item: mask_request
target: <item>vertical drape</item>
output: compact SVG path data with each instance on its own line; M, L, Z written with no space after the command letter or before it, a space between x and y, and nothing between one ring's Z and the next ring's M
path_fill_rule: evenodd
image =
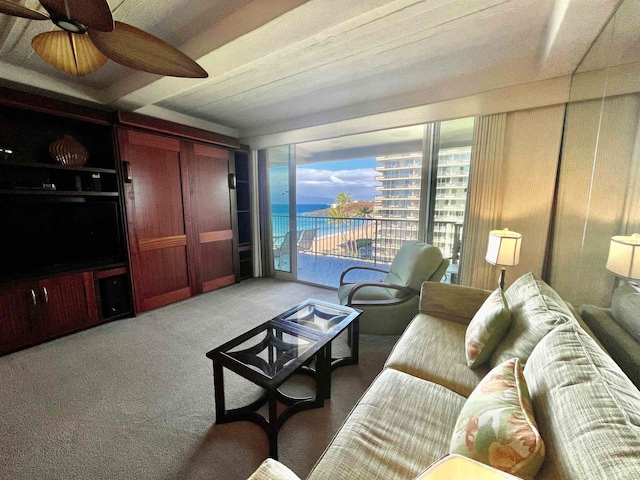
M507 113L502 174L503 200L498 228L508 228L522 234L520 262L517 266L507 268L507 285L525 273L531 272L537 277L542 278L551 221L560 152L565 111L565 104Z
M249 157L249 176L250 198L251 231L252 253L252 265L254 278L263 276L262 267L262 256L260 234L261 229L260 225L259 204L259 187L258 164L258 151L252 150Z
M640 95L632 94L572 103L568 107L558 191L558 201L550 271L550 283L565 300L577 305L587 303L605 307L609 305L614 284L614 277L605 270L611 236L619 234L638 226L638 208L637 203L638 175L637 158L634 154L634 146L637 142ZM636 191L635 198L629 188Z
M250 173L251 197L252 201L251 208L252 219L253 269L254 277L275 277L273 258L273 250L271 244L272 235L271 214L271 206L269 190L269 170L265 150L253 151L250 163Z
M478 117L475 123L469 184L469 190L463 239L463 254L461 260L461 284L482 288L493 288L497 283L497 274L493 267L484 260L489 232L497 227L502 203L502 193L501 176L506 118L505 113Z
M634 233L640 233L640 139L640 118L636 119L636 131L634 145L631 157L631 164L629 178L626 191L625 202L620 230L620 235L631 235Z

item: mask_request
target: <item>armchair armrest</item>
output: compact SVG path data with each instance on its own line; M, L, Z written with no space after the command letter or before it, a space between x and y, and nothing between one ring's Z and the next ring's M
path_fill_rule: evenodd
M349 293L347 301L347 305L352 306L390 305L404 302L410 297L418 294L419 293L407 287L385 283L379 282L364 282L356 284ZM378 287L388 289L392 289L400 291L407 294L401 297L391 299L373 300L357 300L354 302L353 298L355 293L363 287Z
M464 324L468 324L492 291L471 287L427 281L422 284L419 312L458 322Z
M381 269L372 267L357 266L353 266L346 269L342 272L340 279L340 284L341 286L347 283L355 283L353 282L344 282L344 278L346 274L350 271L358 269L362 270L366 270L375 271L387 274L388 272L389 271Z

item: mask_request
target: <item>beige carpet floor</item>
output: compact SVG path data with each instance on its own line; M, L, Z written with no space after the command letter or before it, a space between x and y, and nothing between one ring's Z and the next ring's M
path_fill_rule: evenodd
M337 300L335 291L272 279L254 279L130 318L110 323L0 358L0 479L246 479L268 454L267 435L256 425L244 421L215 426L214 394L211 363L205 356L206 352L309 297L331 301ZM332 397L323 408L297 413L281 429L279 442L280 460L302 477L306 476L361 395L379 372L397 337L362 335L360 345L360 365L336 369L332 375ZM227 407L241 406L256 398L260 390L245 380L225 371ZM298 393L310 385L299 376L286 388Z

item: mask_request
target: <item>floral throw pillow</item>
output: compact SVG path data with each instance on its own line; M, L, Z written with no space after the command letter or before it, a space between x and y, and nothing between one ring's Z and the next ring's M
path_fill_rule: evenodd
M465 339L465 349L467 364L470 368L477 368L488 360L493 351L505 334L511 321L511 315L502 290L499 288L491 293L482 306L474 316L467 328Z
M525 479L532 479L540 468L544 459L545 449L534 418L528 390L519 360L512 359L494 368L479 384L467 400L457 420L450 446L450 453L463 455L490 466Z

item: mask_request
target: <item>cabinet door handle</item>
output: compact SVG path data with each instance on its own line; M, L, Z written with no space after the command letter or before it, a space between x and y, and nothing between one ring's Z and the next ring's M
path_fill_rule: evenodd
M32 298L32 302L35 307L37 304L37 300L36 291L35 293L34 289L30 289L31 296Z
M124 179L125 183L132 183L132 177L130 163L129 161L123 161L123 167Z
M45 303L48 303L49 301L49 296L48 291L46 287L43 287L43 292Z

